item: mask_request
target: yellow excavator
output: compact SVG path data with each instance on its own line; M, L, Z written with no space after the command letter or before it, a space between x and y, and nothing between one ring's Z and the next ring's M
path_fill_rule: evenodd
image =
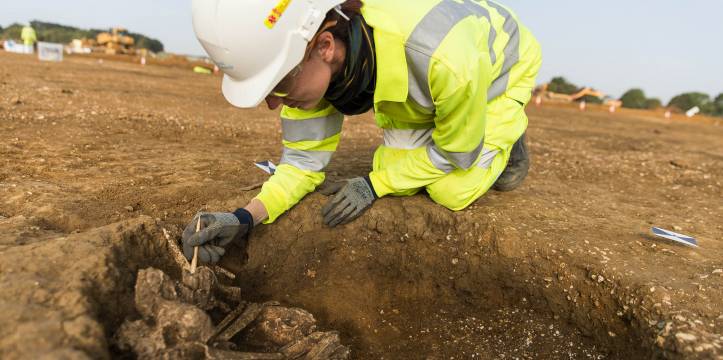
M135 53L135 41L133 37L127 35L127 30L123 28L117 27L111 29L110 32L105 32L99 33L96 37L96 41L97 45L103 48L106 54L127 54L131 55Z
M544 94L550 99L569 102L576 101L588 95L603 99L607 96L605 94L589 87L586 87L574 94L565 94L555 93L548 90L548 84L543 84L536 92Z
M623 102L610 98L604 93L589 87L585 87L576 93L572 94L564 94L552 92L548 90L548 84L546 83L536 89L536 94L542 95L551 100L563 102L574 102L579 100L586 96L592 96L601 99L603 104L617 107L621 107Z

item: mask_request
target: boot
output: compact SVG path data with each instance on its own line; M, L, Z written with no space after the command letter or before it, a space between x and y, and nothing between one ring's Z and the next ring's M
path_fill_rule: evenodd
M493 189L499 191L504 192L511 191L519 187L527 176L530 163L526 140L525 142L526 136L524 133L513 146L508 164L503 172L493 186Z

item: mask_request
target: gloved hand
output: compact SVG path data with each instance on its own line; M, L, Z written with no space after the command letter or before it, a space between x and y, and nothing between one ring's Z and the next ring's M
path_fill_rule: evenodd
M242 239L250 232L254 224L252 215L246 210L242 208L237 210L233 213L213 213L201 212L195 215L192 221L185 229L182 235L183 251L186 258L190 261L194 254L194 247L199 245L198 259L199 263L216 264L225 253L225 247L234 241ZM196 233L196 229L199 218L201 222L201 230Z
M374 201L378 198L368 177L351 179L341 183L331 184L320 191L326 195L336 194L322 209L323 220L325 224L331 227L350 222L358 217L367 209L372 205Z

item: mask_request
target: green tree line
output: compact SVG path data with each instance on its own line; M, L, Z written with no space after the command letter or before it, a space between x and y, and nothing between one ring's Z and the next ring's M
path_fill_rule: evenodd
M98 34L102 32L107 32L108 30L93 29L87 30L57 24L38 21L32 21L31 25L36 31L39 42L40 41L68 44L74 39L81 39L86 38L95 39ZM137 48L144 48L154 52L164 52L164 46L162 42L156 39L150 38L144 35L135 33L128 33L127 35L133 38ZM13 24L5 28L0 27L0 39L19 39L22 28L21 24Z
M682 111L686 111L694 107L698 106L703 114L723 117L723 93L719 94L716 98L712 98L707 94L699 92L688 92L673 97L667 105L668 108L674 108ZM624 93L620 100L624 108L641 109L657 109L663 107L662 101L657 98L648 98L643 90L639 88L633 88ZM559 76L553 78L548 85L547 89L552 92L570 95L582 90L580 86L573 84L563 77ZM601 103L603 100L592 96L587 96L582 99L590 103Z
M717 116L723 116L723 93L719 94L714 100L707 94L699 92L688 92L676 96L671 99L667 106L669 108L674 108L682 111L686 111L697 106L700 108L702 114ZM662 107L662 103L659 99L653 98L647 98L643 90L636 88L628 91L621 97L623 107L637 109L654 109Z

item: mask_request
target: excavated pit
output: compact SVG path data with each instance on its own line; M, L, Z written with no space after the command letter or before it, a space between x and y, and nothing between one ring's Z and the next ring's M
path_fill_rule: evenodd
M334 230L323 227L309 211L294 211L273 226L258 227L245 249L232 247L220 266L235 273L235 280L225 279L229 286L239 287L242 300L251 303L279 302L281 306L309 310L322 331L339 331L341 344L350 346L352 358L622 358L642 358L657 354L639 307L628 302L627 290L615 281L597 276L594 269L572 264L526 245L515 232L492 221L485 223L471 221L462 213L434 212L428 207L406 202L407 207L379 207L355 223ZM11 268L8 262L3 268L25 298L48 298L53 310L32 306L20 310L26 318L13 336L6 340L9 357L33 354L33 350L93 354L108 353L113 358L135 358L136 354L118 345L117 336L124 322L140 319L133 290L139 271L153 266L176 280L182 279L182 265L171 243L180 239L180 225L141 218L67 236L48 233L43 236L52 239L38 244L32 254L39 267ZM8 228L27 228L26 219L5 221ZM45 268L42 263L64 263L68 266ZM259 351L240 342L242 351ZM320 207L318 198L305 206ZM216 324L224 317L210 313ZM17 283L18 276L31 280ZM6 258L15 256L10 249Z
M340 331L342 343L351 346L353 358L488 358L492 357L543 358L636 358L651 356L652 351L634 308L627 308L626 314L620 314L622 294L614 282L591 275L590 270L569 265L552 258L524 252L512 232L499 230L496 224L466 223L463 217L451 213L433 214L421 208L398 209L404 216L391 220L394 209L374 211L366 219L336 230L329 230L303 216L291 215L272 227L258 228L246 249L232 249L221 265L237 274L233 286L240 287L246 302L278 301L285 306L302 308L314 314L321 328ZM135 310L124 308L115 314L102 319L110 334ZM154 231L160 258L167 257L165 271L173 276L180 276L164 247L165 239ZM151 265L137 258L129 272ZM132 294L125 293L123 303L132 304ZM180 229L170 229L171 237L175 239ZM118 283L128 290L133 283Z
M407 206L377 208L354 224L331 230L299 211L271 227L260 228L247 247L248 261L244 266L233 267L242 262L239 249L224 260L224 265L239 274L237 284L259 301L273 299L308 309L328 327L341 331L344 341L352 344L353 354L361 358L582 358L638 358L651 355L641 340L647 335L640 331L632 309L620 314L624 295L615 282L596 276L591 269L574 266L530 250L514 230L502 228L492 221L484 223L470 221L463 213L453 213L407 202Z
M589 269L571 265L537 252L529 253L519 243L522 239L492 222L486 224L469 222L460 214L429 212L426 207L373 209L368 216L346 227L331 230L296 211L272 227L259 227L245 249L233 248L220 264L237 275L232 285L241 288L244 300L259 303L277 300L281 305L308 310L317 319L320 329L340 331L341 343L350 346L352 358L639 358L654 355L635 308L625 306L627 312L620 314L625 295L615 282L595 276ZM161 228L168 227L167 236L178 239L180 228L162 224L138 227L117 241L111 259L114 281L96 288L89 295L103 311L97 311L99 320L104 326L113 357L133 357L132 353L118 348L113 339L124 320L139 317L133 306L133 288L137 271L151 266L161 269L175 279L180 279L181 272Z

